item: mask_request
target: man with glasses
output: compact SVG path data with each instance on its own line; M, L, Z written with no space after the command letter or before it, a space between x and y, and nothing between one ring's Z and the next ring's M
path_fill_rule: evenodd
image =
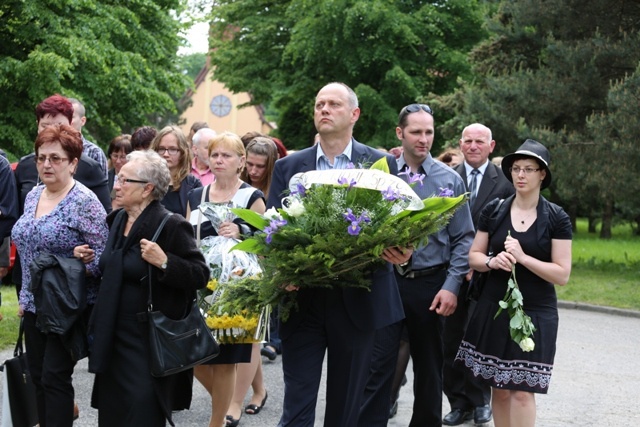
M315 410L324 357L328 353L326 404L324 426L357 426L362 397L370 365L376 330L399 321L404 317L391 265L387 263L373 274L370 291L348 287L306 288L295 290L295 284L285 284L288 290L295 291L299 310L292 310L288 320L281 323L282 359L285 387L283 411L279 426L314 427ZM322 88L315 98L314 121L319 137L318 144L287 156L276 161L267 203L270 207L281 208L281 198L287 196L290 180L296 173L317 170L346 169L350 164L371 163L385 156L392 174L398 172L394 157L357 142L353 137L353 128L360 115L357 97L353 90L343 83L330 83ZM404 263L410 257L410 250L405 253L395 250L382 257L392 263Z
M463 372L453 368L453 362L464 334L466 323L476 303L471 300L477 298L479 291L470 284L473 271L469 271L463 281L459 292L456 311L446 319L444 333L444 392L449 401L451 410L443 419L443 425L455 426L472 419L478 425L490 422L493 417L489 403L491 395L490 387L470 380ZM474 230L477 226L480 214L485 205L496 198L506 198L514 193L514 187L507 179L500 168L489 161L489 156L493 152L496 143L489 128L477 122L463 129L459 145L465 161L454 169L462 178L470 195L470 207Z
M414 372L414 404L410 427L440 426L442 422L442 379L443 357L442 333L445 317L450 316L456 309L458 292L464 276L469 270L467 257L475 234L468 205L465 204L455 212L448 225L428 238L428 245L415 248L411 257L406 263L396 267L396 277L406 317L403 321L387 328L399 331L404 324L407 329ZM456 196L466 193L466 188L460 176L443 163L434 159L430 153L435 134L433 112L427 104L411 104L400 110L396 135L401 142L403 151L397 161L400 176L409 182L413 179L422 179L422 185L418 184L412 188L423 199L446 190ZM399 340L388 351L398 351ZM399 336L397 331L388 336Z

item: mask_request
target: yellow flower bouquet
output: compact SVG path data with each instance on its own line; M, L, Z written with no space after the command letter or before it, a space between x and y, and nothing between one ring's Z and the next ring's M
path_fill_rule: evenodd
M224 304L221 297L227 293L229 286L233 283L247 280L252 281L260 277L261 271L256 255L237 250L229 250L239 242L233 239L217 236L210 236L202 240L200 248L210 269L210 280L205 288L199 292L199 306L203 310L207 326L212 330L217 341L222 344L254 343L264 341L268 328L269 308L256 304L249 298L245 298L234 305Z

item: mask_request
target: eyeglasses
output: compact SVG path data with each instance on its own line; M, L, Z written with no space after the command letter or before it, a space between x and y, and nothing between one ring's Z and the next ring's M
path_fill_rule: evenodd
M68 158L64 158L56 155L49 156L49 157L42 155L35 157L35 160L37 164L44 164L48 159L51 165L59 165L63 161L69 160Z
M124 185L126 183L131 183L146 184L149 182L148 181L126 178L120 177L122 176L115 175L114 178L114 185L117 181L120 185Z
M171 155L175 155L179 153L181 151L177 148L173 147L170 148L158 147L155 151L159 154L161 155L167 152Z
M516 167L512 167L508 170L513 174L519 175L521 171L525 173L527 175L529 175L535 172L540 171L540 168L528 168L530 167L524 168Z
M426 112L434 116L433 111L429 105L423 104L409 104L402 109L399 115L399 123L403 122L406 116L411 113L415 113L421 110Z
M111 154L110 157L113 161L120 160L126 160L126 155L121 155Z

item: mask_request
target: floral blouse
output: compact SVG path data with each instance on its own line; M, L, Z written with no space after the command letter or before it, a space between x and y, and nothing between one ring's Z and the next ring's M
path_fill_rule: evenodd
M105 246L108 235L108 229L105 221L106 215L104 208L93 192L78 181L69 192L51 212L35 219L35 213L44 185L36 186L26 197L23 214L12 228L12 236L21 260L23 284L19 297L19 303L25 311L35 313L34 299L31 290L31 273L29 267L33 260L44 253L66 257L73 257L73 250L76 246L87 244L95 251L95 260L85 266L91 277L87 281L87 304L93 304L97 296L100 273L98 263Z

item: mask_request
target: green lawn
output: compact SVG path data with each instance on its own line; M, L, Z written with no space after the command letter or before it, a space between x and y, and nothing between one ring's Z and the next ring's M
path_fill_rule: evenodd
M631 229L628 225L621 225L614 228L612 240L600 240L597 233L593 234L588 234L586 220L578 220L578 232L574 234L572 254L573 266L570 281L565 287L557 287L559 299L630 309L640 310L640 237L632 236Z
M0 309L3 319L0 323L0 349L5 349L10 346L15 346L19 324L19 318L17 315L18 305L14 286L7 286L3 285L0 288L2 295L2 305ZM1 364L4 361L0 361Z

